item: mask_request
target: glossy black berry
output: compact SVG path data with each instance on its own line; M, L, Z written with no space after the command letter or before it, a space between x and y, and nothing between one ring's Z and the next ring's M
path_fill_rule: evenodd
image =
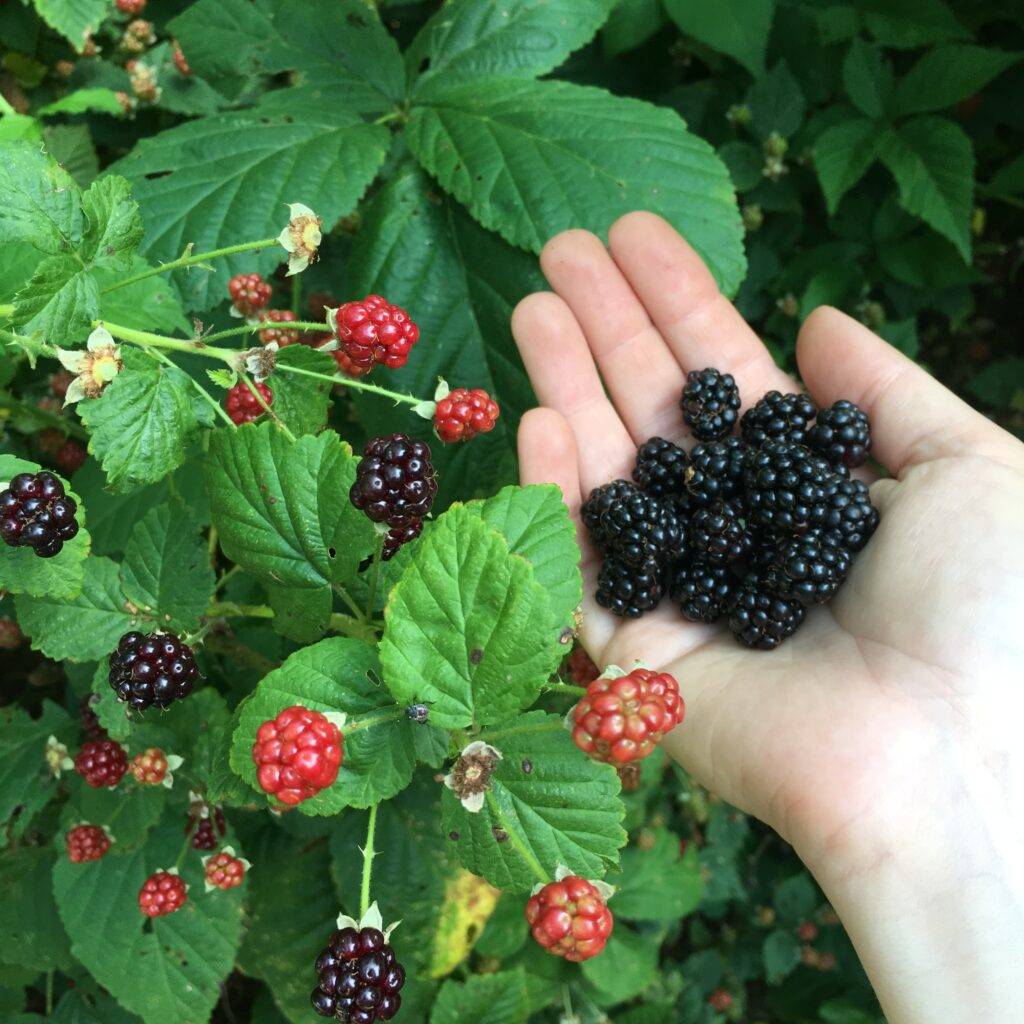
M311 1003L316 1013L325 1017L334 1017L342 1024L369 1024L394 1017L401 1005L400 991L405 983L405 970L396 959L392 948L379 930L370 928L344 928L333 933L326 947L317 959L315 967L319 979L311 997Z
M806 608L796 600L785 598L773 591L762 577L752 573L742 582L733 599L729 611L729 628L738 641L749 647L765 650L772 650L794 633L806 617Z
M626 480L616 480L593 490L581 506L581 519L595 545L603 550L609 545L611 537L604 523L604 517L609 509L628 497L640 493L636 485Z
M740 494L742 487L742 477L747 447L739 438L733 438L697 445L690 454L690 462L684 474L684 504L691 509L712 505L718 501L732 499Z
M850 479L837 474L828 486L825 513L821 523L822 528L838 535L850 552L860 551L866 544L879 524L879 511L871 504L868 485L858 479Z
M738 388L733 377L711 368L698 371L692 371L688 374L680 402L684 420L696 438L702 441L718 440L729 434L735 426L739 414L740 400Z
M389 561L398 551L404 545L419 537L423 528L423 519L414 519L405 524L391 527L385 537L381 555L382 561Z
M669 576L669 593L671 598L679 604L684 616L691 621L710 623L717 621L726 611L739 585L739 579L726 565L710 565L706 561L695 558L688 560L680 560L673 568Z
M726 502L718 502L696 510L690 520L688 531L689 548L693 556L701 559L712 565L727 565L746 557L753 548L754 536L737 505Z
M681 497L683 491L683 477L689 461L687 453L680 447L660 437L652 437L639 449L632 475L633 480L646 493L657 498Z
M405 526L415 520L422 520L428 515L437 492L437 484L429 446L423 441L415 440L402 433L370 439L365 447L350 494L351 503L375 522L386 523L392 527Z
M599 574L596 592L596 602L617 616L637 618L656 607L663 595L662 568L656 560L648 559L638 566L631 565L619 556L609 555L605 559Z
M871 449L871 437L869 420L865 412L854 403L847 400L840 400L819 412L816 421L807 433L807 445L835 465L851 468L864 464Z
M608 550L630 564L639 566L651 557L663 565L672 558L681 555L684 539L684 527L673 505L642 493L635 493L610 506L603 516L602 523Z
M198 676L198 669L191 648L172 634L156 632L147 635L134 631L122 635L116 650L110 657L108 679L119 700L138 710L144 710L154 705L163 708L190 694Z
M805 532L812 528L839 528L838 523L846 514L846 506L853 498L840 493L839 489L845 478L826 461L801 445L788 442L770 441L749 455L743 474L745 507L748 517L757 525L777 534L792 534ZM852 509L852 514L857 515L860 510ZM835 499L835 508L830 504Z
M76 517L77 506L74 500L65 494L63 485L55 475L44 471L35 474L23 473L14 477L0 493L0 537L9 547L31 547L37 556L47 558L57 555L65 543L77 535L79 528Z
M791 538L781 543L765 577L767 583L782 597L794 600L806 606L823 603L831 599L848 574L851 564L851 555L838 534L816 530L800 536Z
M783 394L777 391L771 391L744 413L740 423L741 436L749 444L757 448L769 441L785 441L801 444L806 443L808 426L817 414L817 407L807 394Z

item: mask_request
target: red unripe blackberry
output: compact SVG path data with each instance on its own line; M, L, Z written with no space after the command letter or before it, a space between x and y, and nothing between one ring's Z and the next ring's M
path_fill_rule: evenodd
M149 748L137 755L130 761L129 770L132 775L141 785L158 785L162 784L167 775L169 767L167 759L163 751L159 748Z
M343 759L344 738L337 726L319 712L297 705L282 710L275 719L264 722L258 730L252 753L257 770L257 780L263 790L284 804L293 806L314 796L334 782Z
M60 370L50 375L48 383L51 391L56 398L60 399L64 399L70 385L73 381L75 375L66 370Z
M638 668L627 674L614 678L600 677L588 685L587 692L573 710L573 740L580 749L595 759L615 764L623 764L639 760L649 755L662 737L684 720L685 706L673 675Z
M733 1003L733 997L727 990L719 988L712 992L708 998L708 1005L716 1012L724 1012L730 1009Z
M0 649L5 650L13 650L18 648L21 644L23 640L23 636L19 627L15 621L4 618L0 620Z
M808 427L819 411L807 394L783 394L777 391L771 391L743 414L740 425L741 435L745 442L754 447L759 447L769 441L779 441L800 444L806 444Z
M107 739L84 743L74 760L74 768L84 779L87 784L95 788L116 786L121 780L127 770L127 757L124 749L115 741Z
M236 383L227 393L225 403L225 408L230 419L238 426L255 420L264 414L264 408L245 382ZM268 407L273 404L273 391L266 385L259 382L254 382L255 387Z
M479 389L456 388L445 397L437 402L434 418L435 431L442 442L449 443L469 440L494 428L499 415L499 407L486 391Z
M584 648L577 645L566 659L565 663L569 676L576 685L587 686L598 677L600 671Z
M346 303L337 309L334 316L337 334L341 348L353 365L370 370L375 364L394 369L404 366L419 335L418 327L405 310L389 303L380 295L368 295L363 300Z
M67 476L74 474L84 463L87 457L86 447L74 440L67 440L54 452L54 461L58 468Z
M731 432L737 420L740 406L740 396L734 378L713 368L707 368L700 371L692 371L688 374L680 402L684 420L698 440L705 441L719 440Z
M578 876L570 875L559 881L548 883L528 900L525 912L534 939L551 953L572 962L585 961L599 954L604 948L613 927L613 918L598 889L590 882Z
M21 473L14 477L0 493L0 537L11 547L26 546L32 548L37 556L47 558L57 555L65 543L77 535L79 528L76 518L77 506L74 500L65 494L63 484L52 474L44 471L35 474Z
M865 462L871 449L870 424L866 413L854 403L847 400L840 400L818 412L816 421L807 434L807 444L834 465L854 468Z
M337 366L339 371L349 377L356 378L366 375L372 368L372 364L368 365L363 365L354 363L343 349L337 349L330 352Z
M387 561L394 557L402 546L419 537L423 528L423 520L415 519L403 525L391 527L385 536L381 555L382 561Z
M400 991L405 981L405 971L381 931L371 927L356 928L346 927L335 931L316 961L317 985L310 996L313 1008L319 1016L334 1017L343 1024L368 1024L392 1019L401 1007Z
M151 918L165 916L174 912L181 908L187 900L187 885L179 875L166 871L157 871L145 880L139 892L138 899L139 908L143 914Z
M265 307L272 297L272 286L263 280L260 274L256 273L249 274L238 274L231 278L228 284L228 290L235 310L245 318L253 318Z
M67 850L69 858L72 863L81 863L99 860L107 853L111 845L111 840L101 827L89 824L81 824L74 827L67 832L65 837Z
M146 6L148 0L115 0L118 10L126 15L136 16L142 13Z
M276 342L280 348L297 343L301 340L301 332L293 328L271 326L260 330L259 335L261 342L266 345ZM284 324L298 321L296 315L290 310L276 310L272 309L260 314L261 323L276 324Z
M209 886L225 891L240 885L244 879L246 870L245 862L225 850L207 859L204 868L206 881Z
M797 931L798 937L801 942L812 943L817 939L819 932L818 926L812 921L804 921L799 926Z
M198 670L191 648L170 633L156 632L146 635L132 630L122 636L114 653L110 656L108 681L120 701L126 702L132 709L143 710L155 705L163 709L189 695L198 676Z
M406 525L412 521L424 519L429 512L437 492L437 483L429 446L423 441L414 440L403 434L372 438L365 447L350 494L351 503L373 521L394 527Z

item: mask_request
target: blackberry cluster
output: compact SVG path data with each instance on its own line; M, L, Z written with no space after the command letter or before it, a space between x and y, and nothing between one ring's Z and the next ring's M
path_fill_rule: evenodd
M373 927L354 928L348 927L335 931L315 963L319 981L311 996L312 1007L322 1017L334 1017L343 1024L371 1024L392 1019L401 1007L400 991L405 983L405 971L381 931Z
M76 502L66 494L62 483L55 475L44 471L35 474L23 473L16 475L0 492L0 536L9 547L31 547L37 556L44 558L54 557L61 551L64 543L75 537L79 531Z
M110 657L108 681L118 698L136 710L145 710L153 705L167 709L173 702L189 695L198 676L198 670L191 648L170 633L155 632L147 635L132 630L122 636L115 651Z
M639 449L631 481L616 480L594 490L580 509L583 524L604 557L596 589L597 603L619 616L638 617L656 607L666 592L691 622L713 623L724 619L739 642L756 649L773 649L800 627L809 607L831 600L849 574L855 555L866 545L880 521L866 484L850 476L850 469L864 463L872 445L867 415L853 403L842 399L820 412L808 395L769 392L739 419L739 394L732 377L711 368L688 375L680 402L686 423L700 442L688 453L667 439L653 437ZM738 420L740 437L730 434Z
M429 445L400 433L371 439L365 447L350 494L351 503L376 523L385 523L390 527L405 527L415 521L422 521L429 513L438 489Z

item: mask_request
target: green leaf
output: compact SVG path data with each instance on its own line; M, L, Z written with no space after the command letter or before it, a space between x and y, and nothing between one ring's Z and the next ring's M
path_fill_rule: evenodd
M899 114L905 115L947 108L977 93L1004 71L1021 61L1022 54L966 44L940 46L923 54L899 83L896 93L896 107Z
M155 618L160 626L180 632L195 630L213 593L214 576L204 540L186 507L178 503L167 503L151 510L134 528L126 549L122 572L124 596L145 614Z
M837 263L823 266L812 275L800 299L800 319L805 319L813 310L822 305L843 306L848 298L858 293L865 280L864 272L857 263Z
M385 612L385 631L380 645L385 681L399 703L429 702L432 723L448 729L491 723L533 703L557 663L559 652L550 631L551 605L527 560L512 554L504 537L467 509L456 506L443 515L417 543L411 561L391 593Z
M82 189L86 187L99 175L99 160L92 139L88 125L84 124L52 124L46 126L43 131L44 142L48 151L68 172Z
M1024 389L1024 358L1011 356L993 362L969 381L966 389L984 402L994 406L1006 406L1013 400L1015 395Z
M475 949L477 953L483 956L499 959L504 959L513 955L523 947L529 935L529 929L524 915L522 898L518 894L505 893L500 898L476 944Z
M54 29L69 40L77 51L81 52L89 36L100 26L107 14L107 5L105 0L33 0L34 6L41 17Z
M843 65L843 82L848 96L857 107L870 118L877 120L884 118L892 101L894 86L894 77L891 64L886 58L879 47L867 43L860 39L854 39L847 52Z
M248 111L223 114L192 121L144 139L111 169L130 179L148 230L142 252L154 263L173 260L190 244L199 252L237 243L238 238L274 238L286 224L287 203L301 202L318 212L327 230L354 207L382 164L391 138L385 126L361 123L345 105L295 96L271 94L278 99ZM277 246L256 253L248 252L216 261L211 273L177 272L174 277L189 308L206 309L221 301L229 278L235 273L256 270L269 274L285 255ZM182 193L195 197L191 203L180 202ZM239 195L247 196L243 204L232 200ZM361 8L368 19L374 16L367 8ZM322 26L313 33L320 38Z
M127 784L114 788L94 788L76 778L70 798L62 810L61 825L65 831L82 821L102 825L108 823L113 837L112 850L125 851L143 846L153 828L161 819L167 800L168 791L162 786L135 785ZM140 752L145 747L137 746L134 752Z
M1010 195L1016 195L1024 191L1024 152L1002 167L993 177L987 186L987 190L995 194Z
M806 101L799 84L784 61L779 61L771 71L759 78L751 87L747 95L746 103L751 112L753 131L762 141L773 134L789 139L802 124L806 107Z
M530 1012L525 978L522 969L483 975L471 975L465 982L447 981L440 989L430 1017L430 1024L525 1024Z
M268 584L267 588L269 603L275 614L272 624L275 632L300 644L308 644L320 639L328 629L333 607L333 596L331 588L327 586L315 591L303 588L289 588Z
M765 54L775 9L775 0L721 0L714 4L695 3L691 0L665 0L665 6L669 15L682 31L715 50L734 58L755 76L763 73Z
M620 924L614 928L602 953L581 964L581 973L606 999L621 1002L639 995L656 980L658 963L658 943L649 938L644 938L624 925Z
M129 493L162 479L184 462L185 444L198 425L189 378L178 368L157 363L140 354L123 350L125 367L106 388L99 398L82 401L79 405L80 416L90 432L89 450L100 462L107 476L109 489L117 493Z
M422 28L404 55L414 100L430 90L423 87L430 82L447 85L485 75L503 75L532 78L546 74L562 64L568 55L588 42L608 16L615 0L453 0L438 11Z
M734 186L739 193L751 190L763 181L764 156L761 150L750 143L732 139L718 149L718 155L727 166Z
M965 38L970 34L957 19L948 5L942 0L858 0L857 9L869 30L882 45L902 49L911 49L931 44Z
M19 595L16 599L18 620L24 632L31 637L33 648L58 661L65 660L80 662L100 659L115 648L121 635L138 623L126 610L121 588L117 564L106 558L91 555L86 561L81 593L73 599Z
M265 676L241 708L232 744L231 767L260 794L251 753L259 725L296 703L314 710L344 712L349 718L344 737L344 759L336 780L330 787L299 805L299 810L310 815L332 815L349 806L364 808L393 797L410 783L415 760L412 737L413 724L403 714L377 679L379 670L373 650L363 642L335 636L292 654L282 666Z
M769 984L778 985L801 963L801 948L796 936L789 931L777 929L768 934L763 942L762 953L766 977Z
M90 87L77 89L54 101L38 109L37 116L44 117L65 114L79 114L89 112L96 112L122 116L124 112L115 90L101 87Z
M423 165L486 227L497 231L511 243L537 251L557 231L578 226L604 234L615 217L637 208L655 207L694 244L725 292L733 292L743 276L742 229L728 172L707 143L686 131L685 124L673 111L565 82L483 78L469 85L432 89L430 101L413 108L407 131L409 146ZM552 179L561 182L558 190L550 187Z
M625 810L617 797L620 782L612 767L590 760L575 746L560 717L535 711L480 735L503 754L495 770L483 809L478 813L467 812L447 788L443 795L443 828L453 840L463 865L504 890L526 892L543 876L550 879L561 864L586 877L600 878L614 862L627 838L620 824ZM494 830L508 834L508 839L499 842Z
M856 119L835 125L823 131L814 143L813 152L815 165L830 216L835 214L842 198L864 175L878 156L879 129L875 123L866 119Z
M91 992L80 987L65 991L49 1019L50 1024L137 1024L138 1019L118 1006L114 999L97 988Z
M559 488L554 485L532 485L523 487L505 487L497 494L481 502L473 502L466 506L467 510L479 514L486 524L503 534L512 553L523 557L533 566L535 580L548 592L556 633L572 624L574 614L582 599L582 581L579 571L580 554L573 525Z
M104 294L104 289L127 276L133 276L152 269L148 262L136 255L132 259L126 273L107 267L96 267L93 274L100 288L100 318L132 328L170 334L177 332L190 335L194 328L184 315L180 300L174 288L160 276L153 276L123 287L119 287Z
M612 906L616 917L641 921L676 921L696 909L702 897L704 885L695 848L688 849L685 856L679 856L679 837L663 828L655 833L653 846L648 849L631 847L623 852L621 859L621 881L613 876L608 880L618 885Z
M271 423L247 425L236 430L218 430L211 435L207 465L207 479L215 523L224 553L233 561L266 582L289 587L320 588L356 573L359 562L373 550L372 525L346 498L355 476L355 459L333 431L291 442Z
M810 918L816 909L820 901L817 889L807 874L802 872L788 878L776 885L773 895L773 905L781 924L796 926Z
M180 1024L207 1020L220 995L220 985L232 968L241 934L241 890L203 894L203 868L198 857L187 857L180 873L190 887L187 903L173 914L149 920L138 910L137 895L146 877L155 870L173 865L181 844L181 829L176 823L154 833L144 850L120 851L116 843L102 860L78 865L60 857L54 871L54 891L62 920L71 939L73 953L91 975L125 1007L151 1024ZM125 970L128 964L145 964L145 970Z
M99 290L95 278L75 254L48 256L37 265L29 282L19 290L15 297L15 308L10 321L24 333L40 332L44 340L57 344L69 337L84 334L99 313Z
M5 199L0 208L0 242L25 241L47 254L55 255L74 247L81 236L83 224L79 189L69 174L47 155L40 145L27 142L17 142L0 145L0 193Z
M961 255L952 244L930 232L923 232L913 236L879 244L876 251L878 260L884 271L898 281L918 289L936 291L966 285L982 284L987 278L964 261Z
M318 433L326 424L328 409L331 402L331 384L325 381L283 371L276 371L270 382L274 395L273 409L278 418L297 435ZM295 344L281 349L277 354L277 366L292 366L305 370L331 376L337 374L337 365L328 353L317 351L303 344Z
M971 141L962 128L947 119L923 115L884 135L880 141L880 156L897 181L899 204L909 213L920 218L953 243L966 261L970 261L970 233L969 220L973 202L975 161Z
M101 726L111 738L120 742L125 740L132 734L132 721L127 705L119 701L109 683L109 662L105 657L96 668L91 684L91 705Z
M5 850L0 862L0 890L5 894L0 904L0 934L4 934L4 942L0 952L0 960L42 972L57 969L67 970L70 965L70 948L53 899L51 880L54 858L53 848L22 847Z
M649 39L665 24L666 18L661 0L618 0L601 31L601 38L604 52L610 56L616 56L634 49Z
M109 175L94 182L82 197L82 206L87 224L79 250L80 257L92 263L98 263L124 270L131 264L132 257L143 235L144 230L137 204L131 199L129 182L115 175Z

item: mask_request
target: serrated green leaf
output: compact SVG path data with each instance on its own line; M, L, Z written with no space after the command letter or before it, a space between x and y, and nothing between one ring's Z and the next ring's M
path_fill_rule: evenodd
M99 263L123 270L131 264L132 257L143 235L144 229L137 205L131 197L129 183L123 178L113 175L108 175L93 183L82 195L82 207L87 223L79 249L79 257L92 263Z
M108 287L126 276L133 276L151 269L150 263L135 255L124 273L109 267L95 267L93 274L100 288L100 317L126 327L171 334L177 333L190 334L194 328L185 316L177 292L168 282L159 276L152 276L127 286L105 291Z
M530 1012L525 978L521 969L490 974L470 976L465 982L447 981L440 989L430 1017L430 1024L525 1024Z
M138 911L137 895L145 878L153 871L173 865L181 844L181 828L170 824L152 835L145 848L132 852L119 850L116 843L100 861L76 865L61 857L54 871L54 890L63 923L71 939L73 953L95 979L127 1009L140 1015L149 1024L199 1024L206 1021L220 994L220 985L232 968L241 935L241 890L203 894L202 867L199 857L187 857L180 872L190 887L188 902L176 913L150 920ZM125 970L125 964L145 964L145 970Z
M208 369L206 372L210 380L216 385L226 389L232 388L237 381L237 373L228 369Z
M715 50L734 58L756 76L763 71L765 54L775 9L775 0L722 0L712 5L695 3L690 0L666 0L665 6L669 15L682 31Z
M666 16L661 0L618 0L601 31L601 40L604 52L610 56L617 56L633 49L645 42L665 24Z
M99 989L89 991L76 987L65 992L54 1009L53 1014L47 1019L53 1024L137 1024L138 1019L117 1005L114 999Z
M281 666L264 677L241 709L232 742L231 768L262 796L266 796L257 784L252 750L258 728L287 707L298 704L319 711L345 712L349 719L344 736L344 760L333 785L299 805L299 810L310 815L332 815L347 807L367 807L394 796L409 784L415 762L411 722L398 710L386 689L377 680L379 670L374 651L363 642L335 636L292 654ZM356 729L355 720L367 723Z
M954 44L935 48L923 54L900 81L896 91L896 107L899 114L905 115L943 109L952 106L978 92L1004 71L1021 61L1022 54L967 44Z
M326 381L277 369L268 383L274 393L273 410L277 417L297 435L318 433L324 428L331 399L332 384ZM299 369L331 376L337 374L337 365L328 353L317 351L303 344L295 344L281 349L277 355L277 367L293 366Z
M815 164L830 216L834 215L842 198L864 175L877 158L880 132L876 124L866 119L857 119L838 124L823 131L814 144L813 151Z
M22 847L6 851L0 861L0 891L4 894L0 904L0 934L4 934L4 942L0 950L0 958L3 962L42 971L67 970L70 965L70 948L53 899L51 877L55 857L51 848Z
M91 706L101 726L113 740L124 741L129 737L132 731L132 721L126 705L118 700L109 683L109 662L105 657L97 667L91 682Z
M766 936L763 943L762 952L765 972L768 983L775 985L779 984L801 963L801 948L796 936L791 932L776 928Z
M499 959L505 959L513 955L524 946L529 936L529 928L525 918L522 898L518 894L504 893L499 900L476 944L475 949L477 953L483 956Z
M392 591L385 610L385 629L381 644L381 660L387 685L400 703L430 702L431 721L449 729L494 722L532 704L560 657L551 634L552 608L528 561L512 554L503 536L465 508L456 507L445 513L417 543L410 564Z
M162 479L184 462L186 441L198 426L189 379L185 373L176 367L159 364L138 353L122 350L126 366L105 389L100 397L79 402L79 414L90 432L89 450L100 462L107 476L108 488L116 493L129 493Z
M760 77L751 87L747 95L746 103L751 112L751 125L757 137L763 140L774 134L788 139L801 127L806 109L806 101L799 84L784 61L779 61L768 73Z
M91 33L95 31L107 15L107 6L104 0L33 0L34 6L41 17L54 29L69 40L77 51L81 51Z
M0 192L5 198L0 207L0 241L27 241L46 254L55 255L74 247L81 236L84 222L80 202L80 190L68 173L49 156L39 144L25 141L0 144Z
M48 151L72 177L81 188L87 188L99 173L99 162L89 129L88 124L50 124L43 129L43 139Z
M41 117L96 112L122 116L124 112L115 90L101 87L88 87L75 90L60 98L38 109L37 115Z
M327 630L332 613L333 599L331 588L326 586L318 590L302 588L287 588L269 584L267 590L269 603L275 614L272 623L274 630L283 636L300 644L308 644L320 639Z
M627 840L620 823L625 811L617 797L620 784L613 768L588 759L573 743L560 718L537 711L482 733L481 738L498 749L503 755L494 772L482 811L470 814L446 788L443 797L443 828L453 839L463 865L504 890L528 892L543 874L550 879L561 864L588 878L600 878L618 859L618 850ZM509 840L498 842L494 830L507 832Z
M786 879L775 886L772 903L781 923L796 926L810 918L818 906L820 899L817 888L806 873L802 872Z
M290 442L271 423L245 425L237 430L218 430L211 436L207 465L207 477L214 521L224 553L233 561L266 582L292 587L319 588L355 574L360 561L373 550L372 524L346 500L355 475L356 461L337 436L331 432Z
M501 75L532 77L544 75L563 63L568 55L588 42L608 16L615 0L455 0L443 7L424 25L404 55L414 100L430 90L428 84L435 81L446 85L484 75Z
M909 49L940 42L965 38L969 33L958 20L944 0L858 0L856 7L869 30L882 45L903 49Z
M94 276L75 254L47 256L36 267L31 278L15 295L15 309L11 317L11 322L25 333L39 332L45 340L58 343L66 337L82 336L99 313L99 288Z
M38 597L22 594L16 598L18 620L24 632L31 638L33 648L56 660L93 661L102 658L115 648L120 636L139 622L126 609L120 582L117 564L104 557L90 556L85 563L82 589L79 595L68 600L50 596Z
M879 143L879 155L896 180L900 205L909 213L920 218L953 243L966 261L970 260L970 235L969 220L973 202L975 161L971 140L959 125L942 118L922 115L884 134Z
M70 796L61 813L61 827L65 831L82 822L108 826L113 837L112 849L121 852L137 848L145 843L150 832L160 821L166 805L168 790L162 786L135 785L126 783L114 788L95 788L75 778ZM142 752L137 744L134 752ZM61 856L66 859L66 855L62 849Z
M656 980L658 965L658 942L651 938L646 938L620 923L613 930L603 951L581 965L581 973L601 994L605 999L620 1002L637 996ZM614 912L614 901L611 906Z
M699 905L704 885L695 848L689 848L684 856L679 855L679 837L661 828L655 835L651 848L631 847L623 852L621 859L621 876L611 876L608 880L617 886L612 907L616 917L641 921L674 921L692 912Z
M538 82L504 78L482 78L469 85L432 89L429 101L413 107L407 131L409 145L419 161L482 223L514 244L537 251L555 232L578 226L603 234L616 217L633 209L655 208L679 229L702 256L726 294L734 292L743 276L742 228L728 172L709 145L688 131L676 112L565 82ZM553 178L561 182L558 190L548 187Z
M718 154L728 169L734 186L738 192L750 191L763 181L764 156L762 151L750 143L732 139L718 149Z
M124 596L146 615L155 618L161 628L170 628L178 632L195 630L213 593L214 576L204 540L186 507L168 503L152 510L135 526L125 552L122 574Z
M854 39L847 52L843 65L843 82L848 96L857 107L870 118L877 120L884 117L892 101L894 86L894 78L892 66L879 48L859 39Z

